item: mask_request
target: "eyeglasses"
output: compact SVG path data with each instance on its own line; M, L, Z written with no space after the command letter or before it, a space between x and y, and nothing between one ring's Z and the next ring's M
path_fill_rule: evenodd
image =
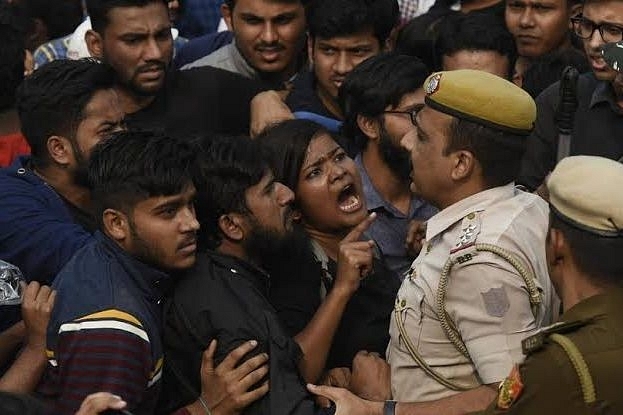
M409 111L383 111L384 114L405 114L409 115L411 123L415 126L417 126L417 124L416 117L418 113L424 106L425 105L417 105L416 107Z
M608 23L597 24L594 22L581 16L571 18L571 20L575 34L582 39L590 39L596 30L598 30L603 41L607 43L623 41L623 27Z

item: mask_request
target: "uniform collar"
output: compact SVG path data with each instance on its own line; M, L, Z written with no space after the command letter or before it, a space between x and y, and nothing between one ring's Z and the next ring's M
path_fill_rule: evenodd
M623 311L623 288L615 288L603 294L596 295L588 298L575 305L564 313L559 320L564 321L574 321L595 318L608 314L613 314L617 309L616 314L620 316Z
M125 251L111 239L99 231L94 234L95 239L100 243L106 253L112 256L118 262L134 283L146 297L154 302L160 302L170 287L171 281L170 276L166 273L156 269L138 260Z
M429 219L427 223L426 240L429 241L437 235L440 234L470 213L484 210L488 207L497 203L500 201L509 199L513 197L516 191L513 182L506 185L489 189L475 194L463 199L444 209Z

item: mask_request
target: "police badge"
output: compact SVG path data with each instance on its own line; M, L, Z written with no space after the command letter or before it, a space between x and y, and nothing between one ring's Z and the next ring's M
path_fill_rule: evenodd
M442 75L441 73L437 73L430 77L429 81L425 87L425 91L427 95L431 95L439 89L440 80Z

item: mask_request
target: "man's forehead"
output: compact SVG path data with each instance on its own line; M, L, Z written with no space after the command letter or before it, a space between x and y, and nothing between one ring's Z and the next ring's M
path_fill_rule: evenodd
M315 39L315 43L329 45L344 48L356 47L361 45L378 44L378 39L375 37L373 29L365 29L357 33L337 36L329 38L324 38L321 36L317 35Z
M241 14L251 14L263 17L271 17L286 13L290 13L304 10L303 5L301 1L289 1L267 0L237 0L234 7L234 13Z
M115 30L129 32L137 30L162 29L170 26L167 7L164 3L154 2L141 7L137 6L121 7L112 8L108 13L108 24L107 28L114 27Z

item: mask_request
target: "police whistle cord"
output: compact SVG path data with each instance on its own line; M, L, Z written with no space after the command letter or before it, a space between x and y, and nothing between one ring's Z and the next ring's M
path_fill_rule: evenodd
M453 266L464 261L465 254L461 256L448 259L442 269L436 297L437 313L442 327L448 338L463 355L471 360L466 346L462 340L460 334L446 312L445 305L446 295L450 272ZM542 301L541 295L536 285L534 275L523 265L521 261L508 251L497 246L489 244L477 243L474 247L476 251L493 253L506 261L514 268L523 279L527 289L532 313L536 321L539 308ZM472 255L466 260L470 260L474 253L469 253L465 255Z
M445 300L450 272L454 264L465 262L466 255L471 255L467 260L471 259L475 253L467 254L451 258L447 261L442 269L437 291L436 301L437 313L442 327L447 337L460 352L468 359L472 361L467 348L461 338L460 334L446 312L445 305ZM417 348L413 343L404 325L402 314L409 307L405 300L397 298L394 310L395 321L401 338L411 357L426 374L442 385L454 391L463 391L473 389L473 386L461 385L446 378L427 364L424 358L418 353ZM509 263L523 279L527 289L532 313L536 321L542 300L541 294L536 286L535 277L531 271L527 269L519 259L507 250L491 244L480 243L473 245L473 249L478 252L490 252L500 257Z
M555 116L555 120L558 130L559 135L557 153L557 162L570 155L570 151L571 139L573 128L574 119L578 104L577 95L577 85L579 74L576 68L572 66L568 66L563 69L560 83L559 98L559 104Z

